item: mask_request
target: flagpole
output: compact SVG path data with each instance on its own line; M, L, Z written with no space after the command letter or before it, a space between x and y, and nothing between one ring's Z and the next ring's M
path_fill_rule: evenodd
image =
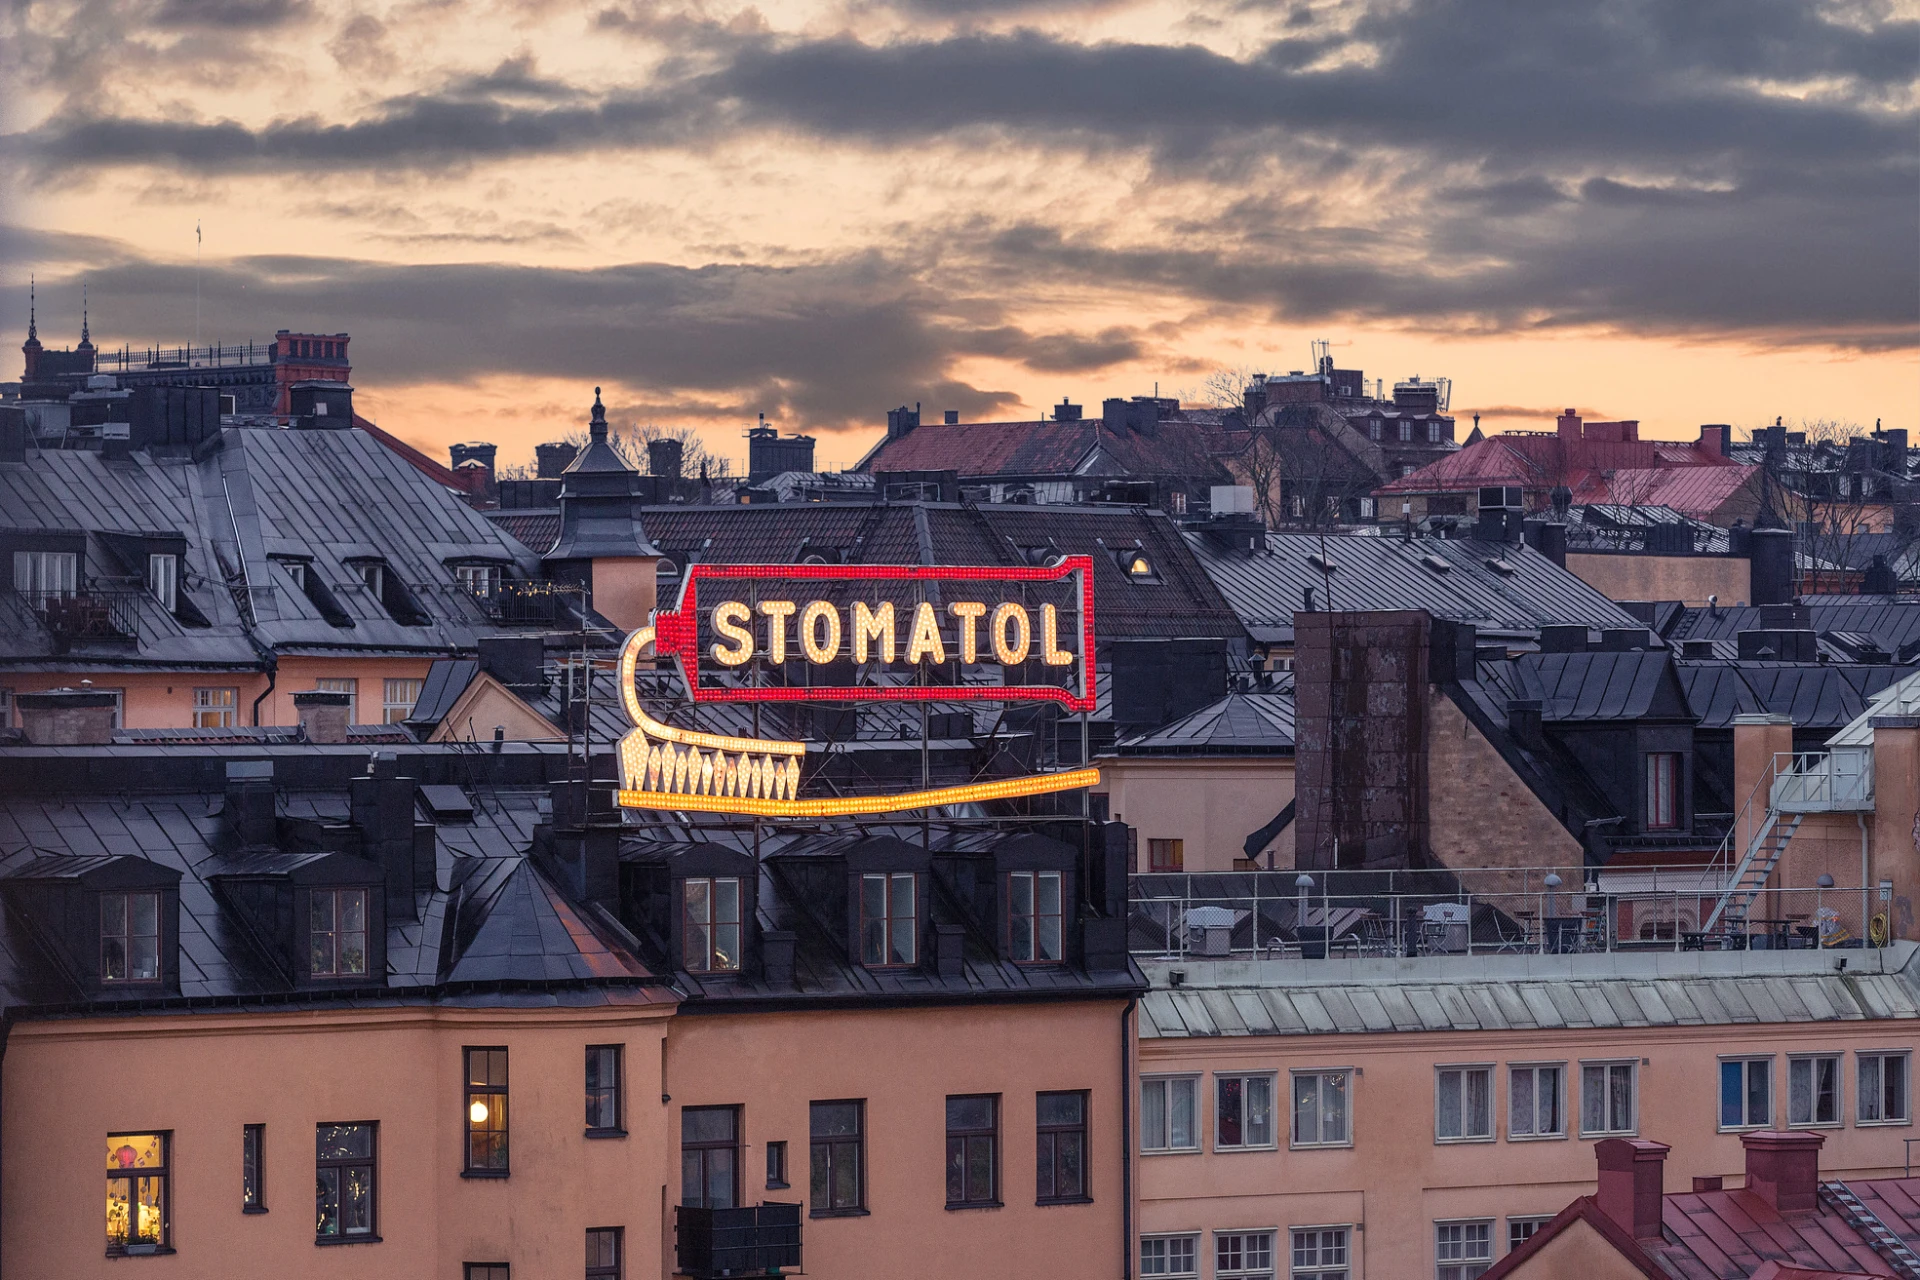
M196 220L196 299L194 349L198 349L201 341L201 255L202 233L200 220ZM191 368L193 358L190 354L188 363Z

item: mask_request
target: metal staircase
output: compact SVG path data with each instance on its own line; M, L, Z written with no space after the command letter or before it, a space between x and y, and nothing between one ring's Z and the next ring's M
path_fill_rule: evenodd
M1842 1180L1823 1181L1819 1187L1819 1195L1869 1241L1873 1250L1893 1266L1897 1274L1909 1280L1920 1280L1920 1255L1884 1223Z
M1763 889L1777 866L1789 842L1805 816L1798 812L1785 813L1769 807L1764 821L1748 845L1744 855L1729 877L1710 915L1703 925L1703 932L1710 933L1723 926L1743 926L1754 899Z

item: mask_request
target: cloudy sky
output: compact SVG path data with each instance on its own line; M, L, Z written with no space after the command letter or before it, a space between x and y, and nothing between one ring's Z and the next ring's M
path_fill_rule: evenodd
M493 438L509 460L578 423L597 383L620 419L693 424L729 455L756 414L819 435L825 463L852 462L899 402L979 416L1032 415L1057 400L1196 388L1214 368L1302 369L1316 337L1370 376L1450 375L1456 414L1484 413L1487 428L1540 428L1566 404L1680 437L1703 423L1827 417L1920 428L1920 0L1280 0L775 0L0 0L0 333L23 334L28 272L38 273L42 340L73 341L84 278L96 343L185 343L195 334L195 222L205 225L199 330L207 342L263 337L280 327L351 332L360 410L423 445Z

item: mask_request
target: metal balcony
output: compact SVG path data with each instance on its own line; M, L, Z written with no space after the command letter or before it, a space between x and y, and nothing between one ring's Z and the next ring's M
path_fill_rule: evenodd
M1873 810L1875 804L1872 748L1854 745L1820 753L1777 753L1769 799L1771 809L1784 813L1806 813Z
M797 1203L766 1202L755 1206L721 1209L680 1206L675 1211L676 1274L709 1280L737 1277L761 1277L797 1274L801 1267L801 1205Z
M37 617L61 648L78 643L138 643L140 602L149 593L139 589L111 590L85 589L73 591L33 591L15 592L16 597Z

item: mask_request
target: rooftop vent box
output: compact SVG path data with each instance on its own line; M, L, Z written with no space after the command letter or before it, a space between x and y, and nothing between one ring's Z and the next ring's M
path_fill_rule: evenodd
M1211 510L1214 515L1250 514L1254 512L1254 489L1250 486L1212 486L1211 491Z
M1519 486L1480 486L1478 492L1478 510L1483 511L1522 511L1524 507L1523 489Z

